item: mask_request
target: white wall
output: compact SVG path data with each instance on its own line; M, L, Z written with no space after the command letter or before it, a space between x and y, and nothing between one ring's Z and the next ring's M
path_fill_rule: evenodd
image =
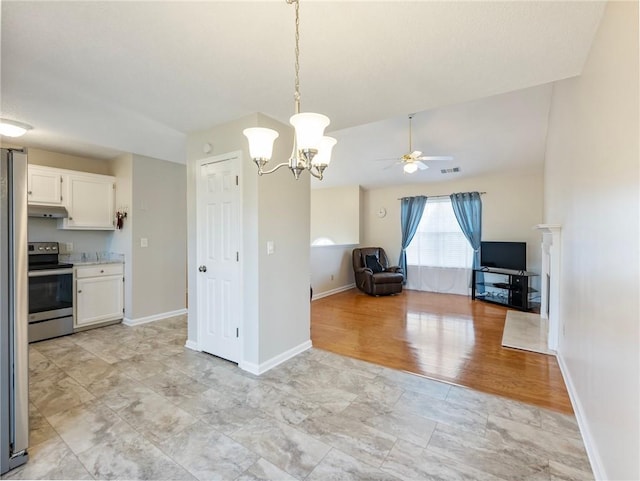
M542 159L540 159L540 168L532 171L507 174L501 174L429 184L415 184L365 190L363 211L364 223L364 239L362 245L383 247L387 253L391 265L397 265L401 248L400 205L399 197L422 195L448 195L455 192L479 191L487 193L482 196L483 214L483 240L522 241L527 242L527 262L528 270L539 273L541 269L541 235L532 228L543 221L543 184ZM381 219L377 214L378 210L384 207L388 213ZM537 288L540 279L534 278L532 285Z
M185 213L186 209L186 165L137 155L133 155L132 176L132 204L131 208L132 244L132 291L134 296L131 315L134 322L138 319L184 310L186 306L186 291L187 229ZM140 238L148 239L148 247L141 247Z
M36 148L28 148L28 163L38 165L98 174L109 175L113 174L110 160L77 156L44 150Z
M359 185L352 186L311 189L311 242L320 237L330 238L336 244L329 246L312 246L310 255L311 283L313 290L314 298L322 297L354 286L354 278L351 260L351 251L359 244L362 228L361 208L363 195Z
M639 332L639 222L638 73L638 2L609 2L582 75L556 84L552 99L545 170L545 222L562 224L560 322L565 326L561 329L558 353L596 475L599 479L640 479L639 455L640 451Z
M356 185L341 187L320 188L311 190L311 232L310 237L312 245L317 238L328 238L338 245L352 245L360 243L360 187Z
M258 177L255 164L250 160L246 138L242 134L243 128L259 126L273 128L281 133L274 146L274 161L285 161L289 158L293 137L292 129L261 114L254 114L207 130L190 134L187 143L188 173L189 286L190 307L189 312L189 340L197 346L196 237L196 181L198 160L239 150L243 157L241 184L243 191L243 244L241 255L243 282L242 289L243 311L242 328L243 364L257 367L289 350L308 342L310 338L309 289L310 276L309 271L309 179L306 173L297 182L286 167L274 174ZM266 241L274 241L275 254L266 256ZM211 144L211 153L203 154L204 143Z
M314 299L327 295L339 292L353 286L355 282L351 258L353 249L358 245L336 245L334 246L325 246L311 247L310 262L311 260L311 284L313 288Z
M278 173L258 178L259 232L258 246L259 258L260 318L260 364L310 340L310 252L309 243L310 221L310 179L308 173L303 173L297 182L288 168L283 168ZM293 129L263 115L258 115L259 126L275 129L280 132L277 145L274 149L274 159L288 160L293 143ZM274 241L275 255L266 256L266 241ZM255 168L246 175L256 176Z
M61 252L68 253L65 249L65 243L73 243L73 252L85 252L89 253L106 252L111 250L110 245L111 231L81 231L61 230L57 228L58 223L57 219L51 219L28 217L28 240L31 242L57 242L61 243Z

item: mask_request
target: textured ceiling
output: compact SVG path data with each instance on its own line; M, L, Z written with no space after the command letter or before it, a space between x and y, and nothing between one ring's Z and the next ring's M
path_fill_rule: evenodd
M285 123L292 113L293 67L293 7L282 1L249 2L56 2L2 2L1 115L33 124L37 128L24 137L24 144L108 157L119 150L175 161L184 161L185 133L208 128L259 110ZM367 145L376 137L394 138L406 135L406 113L436 109L543 84L580 74L603 10L603 2L549 1L475 2L330 2L301 0L301 85L303 110L325 113L333 120L330 127L350 154L365 151L348 139L351 132ZM442 142L443 154L455 154L456 121ZM413 141L423 151L437 147L432 129ZM348 159L353 163L368 160L374 153L366 151L367 155ZM373 128L371 136L366 134L367 124ZM334 161L340 161L338 146Z

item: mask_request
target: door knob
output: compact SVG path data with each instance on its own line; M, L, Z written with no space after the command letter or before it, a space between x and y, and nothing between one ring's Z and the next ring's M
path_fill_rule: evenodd
M201 272L205 272L207 271L207 267L204 265L202 265L197 269Z

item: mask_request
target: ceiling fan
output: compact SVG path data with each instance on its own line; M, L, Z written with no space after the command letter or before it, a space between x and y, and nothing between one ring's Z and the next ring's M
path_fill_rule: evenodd
M387 169L393 167L394 165L403 164L403 171L410 174L415 172L419 169L420 170L428 169L428 166L422 161L443 160L448 161L454 158L450 156L424 156L421 151L416 150L412 151L412 121L414 113L408 116L409 120L409 152L398 158L380 159L378 160L396 160L396 163L384 168Z

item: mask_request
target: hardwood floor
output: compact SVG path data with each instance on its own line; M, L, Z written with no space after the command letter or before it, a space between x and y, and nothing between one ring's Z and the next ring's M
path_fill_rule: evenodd
M353 289L348 291L313 301L311 307L311 339L314 347L355 358L525 402L564 413L573 412L556 357L501 347L501 341L507 309L501 306L472 300L468 297L406 290L396 296L372 297Z

